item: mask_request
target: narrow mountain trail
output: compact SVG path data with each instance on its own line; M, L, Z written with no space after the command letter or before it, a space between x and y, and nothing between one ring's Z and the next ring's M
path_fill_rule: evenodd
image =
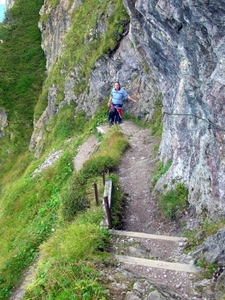
M124 208L123 230L119 231L115 230L110 230L111 238L111 247L109 250L112 255L112 260L110 263L100 264L97 268L101 272L103 280L108 292L108 299L123 300L193 300L197 299L208 300L215 300L211 298L202 297L195 289L194 283L195 275L198 271L190 262L192 258L182 252L187 241L181 236L181 229L179 225L166 219L162 214L156 200L151 191L151 186L152 178L155 166L157 160L155 150L159 143L159 138L150 135L149 129L142 128L129 121L126 121L120 125L123 132L128 138L130 146L125 152L121 160L120 166L117 171L121 185L126 197ZM92 154L96 150L99 143L95 135L91 135L79 148L74 160L74 168L79 171L83 164ZM31 277L35 275L35 268L27 269L19 285L10 298L10 300L18 300L23 299L24 294ZM101 133L105 133L109 129L109 125L101 125L98 129Z
M126 195L124 211L123 229L129 231L145 232L155 234L173 235L178 234L179 229L176 227L177 225L168 221L161 213L156 201L153 196L150 190L152 185L152 179L155 168L155 164L157 160L155 150L159 143L159 138L150 135L150 130L138 126L131 122L125 122L121 124L122 131L128 138L130 146L126 151L123 156L118 170L118 174L122 188Z
M157 159L155 151L159 143L159 138L150 135L150 129L142 128L131 122L125 121L120 125L123 132L128 138L130 146L123 155L117 173L119 177L122 188L125 194L124 217L122 227L122 231L111 230L111 251L115 256L118 264L115 270L107 271L114 280L111 285L110 292L111 299L124 300L133 300L146 299L151 300L180 299L184 300L199 299L207 299L202 297L194 289L194 281L195 275L199 270L192 265L191 260L192 258L182 252L186 243L186 239L181 237L181 223L171 222L162 214L156 199L151 191L153 175ZM135 282L132 290L127 291L126 286L122 280L123 276L128 280ZM107 127L103 126L102 132L107 132ZM114 279L119 276L120 282ZM153 291L149 293L148 289Z

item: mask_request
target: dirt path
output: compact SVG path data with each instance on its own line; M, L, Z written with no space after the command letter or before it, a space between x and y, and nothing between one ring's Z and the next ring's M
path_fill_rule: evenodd
M157 159L155 149L159 142L158 138L150 135L150 130L142 128L131 122L125 122L121 124L123 132L129 140L130 146L125 152L123 156L117 172L122 188L126 195L124 211L123 230L131 232L137 232L168 236L180 236L181 230L180 226L174 222L171 222L163 216L156 200L151 192L152 180L154 170ZM176 243L169 241L161 241L160 236L154 241L144 239L142 242L136 238L130 237L124 237L112 236L112 252L118 255L121 264L118 269L121 273L129 271L135 276L146 280L164 291L169 291L178 299L186 300L195 299L203 299L200 295L193 290L193 283L194 275L186 272L181 272L177 266L172 270L160 267L159 263L167 265L167 262L173 262L189 264L191 258L183 254L184 243ZM118 298L118 292L116 295L118 299L147 299L144 295L137 298L134 290L131 292L127 292L125 297ZM151 258L159 267L148 267L146 263L140 264L140 256L148 259ZM168 296L164 298L154 296L150 299L175 299ZM138 257L137 261L132 263L128 262L134 260L133 257ZM134 298L126 297L132 294ZM126 261L124 266L123 260Z
M159 138L150 135L150 130L138 126L131 122L123 122L121 125L123 131L127 136L129 140L130 146L124 154L118 170L118 175L120 179L121 185L126 195L125 206L125 215L123 229L129 231L135 231L155 234L172 235L177 235L179 231L175 224L170 222L163 217L157 204L157 202L152 195L150 191L153 174L155 168L155 164L157 160L155 150L154 150L159 143Z

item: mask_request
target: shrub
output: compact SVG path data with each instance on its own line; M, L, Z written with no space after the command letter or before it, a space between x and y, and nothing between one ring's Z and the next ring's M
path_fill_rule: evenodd
M176 212L180 210L182 210L187 207L188 201L187 203L188 197L188 191L184 185L180 183L175 187L176 188L163 195L160 196L160 206L165 215L172 220L176 219Z
M155 110L153 114L150 122L152 131L152 135L155 135L161 137L162 135L162 94L159 94L159 95L155 102L154 101Z
M67 190L64 191L62 195L62 213L63 217L67 220L72 220L79 211L84 209L89 206L88 201L88 190L90 189L91 179L101 175L103 170L111 170L116 169L120 161L121 155L128 145L128 142L119 128L115 127L110 129L103 139L101 144L98 150L89 160L85 162L82 168L78 173L74 173L72 181Z
M109 177L113 179L112 196L112 203L111 212L112 222L113 228L118 229L122 229L122 223L124 208L123 210L124 200L125 199L124 194L120 185L119 179L117 175L115 174L110 174Z
M155 169L152 181L152 185L155 186L156 183L162 175L166 173L169 169L172 164L172 159L169 159L166 163L165 165L163 161L158 161L156 164L156 169Z

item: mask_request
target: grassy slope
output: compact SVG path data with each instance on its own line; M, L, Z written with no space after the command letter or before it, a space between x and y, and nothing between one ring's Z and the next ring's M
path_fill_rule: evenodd
M40 34L37 27L38 12L43 0L17 0L17 5L13 8L9 17L10 22L0 26L0 38L5 41L0 46L0 87L0 106L6 109L10 119L5 138L0 140L0 157L1 161L0 178L1 197L0 202L0 234L1 238L0 257L0 299L8 299L26 267L41 253L38 265L37 278L30 286L25 296L26 299L69 299L73 294L73 299L106 299L105 291L100 283L96 265L99 260L105 259L104 250L108 241L108 234L98 226L103 212L94 206L93 193L93 182L98 182L100 195L102 191L102 179L100 175L103 168L114 170L117 166L122 152L127 146L127 142L119 130L112 128L103 141L99 150L83 167L77 174L73 169L73 158L80 144L90 133L95 132L95 126L106 119L106 106L100 107L92 119L88 120L82 111L74 116L74 106L65 106L48 124L44 140L44 151L39 159L34 160L32 154L27 151L32 128L33 115L38 118L46 105L48 86L54 82L59 88L58 102L62 100L64 80L60 72L61 65L67 65L67 74L72 66L82 65L81 72L82 80L75 89L76 94L86 89L86 83L95 59L115 47L120 38L123 27L128 21L127 15L122 6L122 1L102 1L86 0L74 14L72 28L65 40L65 54L52 69L43 86L45 61L40 46ZM82 55L84 40L91 26L95 27L97 16L104 16L103 12L109 4L114 4L114 10L108 19L107 32L102 36L98 36L95 42L85 45L86 55ZM53 148L63 148L63 154L55 164L33 178L31 174ZM117 221L117 212L121 209L122 193L117 185L115 197L118 206L114 210L114 220ZM153 132L160 127L161 109L158 109L152 125ZM51 0L52 7L58 4L58 0ZM118 184L118 178L113 174L114 183ZM92 207L78 215L87 206ZM76 56L73 50L76 43Z
M33 120L34 108L39 97L45 75L45 61L43 53L40 46L41 38L40 32L37 26L39 16L38 12L42 4L43 0L36 0L31 2L27 0L19 0L15 6L8 15L10 22L0 24L0 39L3 39L4 43L0 45L0 68L1 72L0 81L0 107L2 107L7 111L9 125L5 133L5 137L0 140L0 151L1 155L0 161L1 165L0 176L0 180L4 176L7 171L12 169L18 157L28 146L33 126ZM23 10L21 13L21 6Z
M48 126L44 140L45 144L44 152L40 158L34 160L32 154L27 151L32 128L33 114L37 117L46 106L46 92L50 84L55 80L62 89L62 81L58 66L53 68L42 89L45 74L44 69L45 61L40 46L40 33L37 26L39 16L38 12L43 1L18 0L8 16L9 23L0 25L0 38L4 40L0 50L1 72L5 75L0 78L1 90L0 97L0 106L7 111L9 124L5 136L1 141L0 149L1 157L0 184L1 190L0 207L0 234L1 238L0 257L0 299L7 299L20 278L23 271L38 255L40 245L45 241L43 247L43 261L40 262L38 280L33 284L28 293L28 299L60 299L76 288L79 296L89 300L92 294L97 299L104 299L104 290L97 283L98 275L92 263L101 258L99 250L103 250L107 234L99 228L99 221L101 217L101 210L93 208L76 221L74 221L78 212L86 207L80 200L84 199L90 205L93 195L89 193L92 189L93 180L101 184L101 175L102 168L116 169L122 150L127 146L127 142L118 130L112 131L104 143L98 154L89 161L79 173L73 171L73 158L80 143L93 131L97 124L106 118L106 106L101 107L92 119L88 120L82 112L74 116L74 105L64 107L57 116L54 116ZM85 46L89 54L94 53L92 62L77 55L70 55L71 60L68 69L74 64L83 63L83 81L86 82L95 59L116 45L127 15L122 8L122 1L114 1L114 11L108 21L108 31L104 36L98 38L102 41L97 49L96 43ZM68 35L66 53L73 53L78 32L73 32L82 20L83 38L79 34L78 49L81 53L84 36L90 28L90 18L86 19L86 27L82 18L89 10L89 15L95 17L92 21L96 20L96 14L101 13L111 1L91 3L92 14L90 14L90 1L85 1L82 8L78 11L71 31ZM51 167L34 177L29 176L52 149L61 147L63 151L61 158ZM82 234L83 230L87 235L83 247L79 239L79 245L84 248L90 238L90 242L82 259L74 251L74 247L68 248L67 253L68 260L63 259L64 255L64 238L70 244L74 244L74 236ZM50 252L51 245L60 239L62 252ZM74 280L82 272L81 282L74 286ZM84 84L79 86L77 93L86 88ZM67 56L63 56L61 61L65 62ZM62 290L66 294L57 296ZM65 274L69 275L65 284ZM64 143L69 137L71 142ZM94 15L93 8L98 9ZM58 278L57 283L52 278ZM87 220L83 225L83 219ZM75 262L79 259L79 265ZM109 141L114 141L113 145Z

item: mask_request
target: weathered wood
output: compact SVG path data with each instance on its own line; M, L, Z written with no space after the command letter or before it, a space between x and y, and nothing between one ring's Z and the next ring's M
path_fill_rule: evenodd
M93 185L94 187L95 197L97 207L99 204L98 194L97 183L94 183Z
M172 270L182 272L192 273L196 273L200 271L202 269L198 268L197 268L193 265L189 264L178 263L168 262L156 260L146 259L135 257L128 256L116 255L117 260L128 265L133 265L133 266L137 265L145 267L150 267L154 268Z
M101 222L101 226L107 227L111 229L112 227L111 211L112 201L112 180L111 178L107 178L105 182L103 198L103 210L105 211L105 216ZM108 206L109 210L107 214L107 211L106 205L104 199L107 197Z
M111 202L112 192L112 180L111 178L107 178L105 182L104 193L103 197L107 197L106 196L108 197L109 207L111 210L111 206L112 202L111 204L112 200Z
M145 233L141 232L136 232L117 230L110 230L109 233L115 235L123 236L140 238L152 240L162 240L178 242L184 241L183 242L187 241L187 238L183 237L171 236L158 235Z
M104 204L107 217L108 224L108 228L111 229L112 227L112 223L111 214L109 206L108 198L106 195L104 198Z

